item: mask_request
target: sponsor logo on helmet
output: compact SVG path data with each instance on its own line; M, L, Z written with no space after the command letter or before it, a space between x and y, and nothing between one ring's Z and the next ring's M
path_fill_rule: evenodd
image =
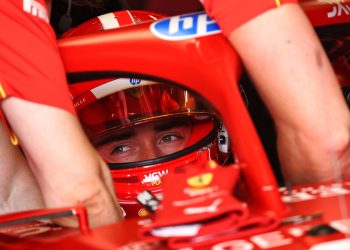
M145 217L149 215L149 214L145 208L143 208L138 211L138 216L141 217Z
M156 196L154 194L147 190L145 190L143 191L137 195L136 200L141 204L142 204L147 211L144 212L150 211L152 213L154 213L157 209L160 203L160 202ZM142 215L139 212L143 209L139 210L138 214L141 218ZM148 214L143 213L144 215L142 216L146 216Z
M163 176L167 175L169 171L168 170L168 169L164 170L154 172L147 174L144 175L144 179L140 182L143 184L148 183L153 183L157 181L160 181L160 178Z
M85 103L86 102L86 98L84 97L82 98L80 98L75 101L73 105L74 107L75 108L76 108Z
M152 33L156 36L162 39L167 40L182 40L197 37L205 36L213 34L220 33L221 31L219 27L215 21L210 18L207 14L203 12L188 14L172 17L165 19L152 23L150 28Z
M137 78L130 78L129 80L130 84L135 85L137 85L141 83L141 79Z

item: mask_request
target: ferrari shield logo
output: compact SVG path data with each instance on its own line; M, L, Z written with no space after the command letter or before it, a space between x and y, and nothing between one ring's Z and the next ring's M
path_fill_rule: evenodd
M188 186L195 188L202 188L208 186L211 182L213 178L213 174L211 173L204 173L206 174L201 174L187 179L187 182Z

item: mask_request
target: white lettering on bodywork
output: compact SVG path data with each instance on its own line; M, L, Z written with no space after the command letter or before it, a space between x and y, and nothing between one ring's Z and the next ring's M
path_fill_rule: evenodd
M328 18L333 18L337 16L348 15L350 14L350 6L344 3L337 3L337 4L333 6L332 11L328 12L327 15Z

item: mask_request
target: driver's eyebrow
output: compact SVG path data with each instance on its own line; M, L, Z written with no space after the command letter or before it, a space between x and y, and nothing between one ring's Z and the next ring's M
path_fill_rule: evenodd
M127 130L120 133L110 134L106 135L101 138L97 139L93 144L100 146L111 142L124 140L132 138L134 135L135 137L135 132L133 128L129 128L131 129L127 129Z

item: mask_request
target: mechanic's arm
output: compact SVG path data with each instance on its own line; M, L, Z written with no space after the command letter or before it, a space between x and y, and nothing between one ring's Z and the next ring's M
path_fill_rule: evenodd
M294 183L304 183L314 181L327 181L335 178L335 168L339 168L344 178L350 176L350 148L349 141L350 121L349 112L343 97L335 75L324 50L319 40L307 18L298 4L293 3L269 10L245 23L233 31L227 32L229 39L238 52L254 83L272 115L277 129L279 155L285 179Z
M42 195L38 187L38 185L26 161L18 147L14 147L11 142L7 131L3 123L0 120L0 160L1 164L0 185L0 214L35 209L43 208L44 206Z
M119 206L116 200L111 178L110 174L105 164L88 141L78 121L77 117L68 112L58 108L26 101L15 97L11 97L3 100L2 107L10 124L20 140L20 144L32 169L34 174L37 179L45 201L45 205L50 208L72 206L79 204L85 205L88 210L89 220L91 226L98 226L113 223L121 219L122 217ZM57 220L59 224L67 226L76 226L76 220L71 219Z

